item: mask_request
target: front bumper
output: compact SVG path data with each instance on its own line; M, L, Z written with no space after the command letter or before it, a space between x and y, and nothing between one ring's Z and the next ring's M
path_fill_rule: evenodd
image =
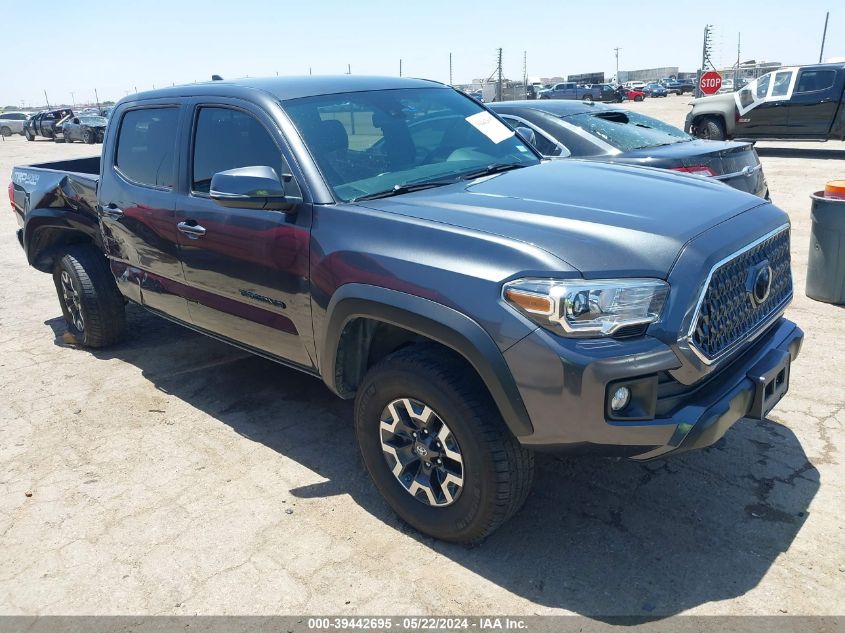
M648 336L627 341L562 339L540 329L508 349L505 357L515 377L534 428L533 434L518 438L524 446L536 449L621 455L637 459L650 459L708 446L719 440L732 425L744 417L762 418L788 389L790 363L799 355L804 333L792 322L781 318L749 348L697 383L685 386L670 380L657 389L651 418L626 421L610 419L606 407L609 385L632 379L668 379L668 372L679 367L680 363L672 348Z

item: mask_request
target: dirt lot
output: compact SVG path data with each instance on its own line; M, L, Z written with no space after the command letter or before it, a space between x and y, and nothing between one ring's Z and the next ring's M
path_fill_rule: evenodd
M523 511L478 549L439 544L402 526L376 494L358 458L351 425L351 405L335 399L319 381L239 351L132 308L130 338L120 346L94 353L63 344L63 322L50 277L28 268L15 238L13 214L0 211L0 608L1 614L529 614L638 615L658 617L684 612L704 614L837 614L845 603L845 477L840 450L845 446L845 337L842 308L813 302L803 295L809 237L809 195L828 179L845 176L845 143L791 145L764 143L759 146L773 198L792 217L796 299L788 314L807 332L803 355L793 367L791 391L766 423L740 422L712 449L646 465L608 459L540 457L537 483ZM15 138L0 142L0 172L6 180L13 164L88 155L97 148ZM628 106L682 124L688 98L671 97Z

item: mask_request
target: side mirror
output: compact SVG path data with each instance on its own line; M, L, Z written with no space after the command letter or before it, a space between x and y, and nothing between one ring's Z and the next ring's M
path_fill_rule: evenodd
M212 176L209 195L211 199L222 206L230 208L245 208L286 211L294 207L301 200L286 196L284 185L274 169L268 166L248 166L216 173Z
M523 126L515 127L515 131L523 141L529 144L533 147L536 147L536 135L533 129Z

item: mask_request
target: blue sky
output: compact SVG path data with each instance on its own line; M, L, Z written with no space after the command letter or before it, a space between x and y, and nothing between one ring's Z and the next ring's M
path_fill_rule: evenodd
M95 87L101 99L117 99L132 91L208 79L214 72L225 77L276 75L344 73L349 63L354 74L398 74L400 57L405 75L449 81L449 52L453 53L453 77L456 84L493 73L496 47L503 47L505 75L521 78L523 51L527 51L528 72L532 77L615 70L614 47L620 46L620 70L675 65L693 71L700 63L701 37L705 21L715 24L715 60L729 64L735 60L737 32L742 32L742 57L795 64L817 62L825 11L832 9L825 56L845 56L845 11L840 3L803 0L676 2L660 0L548 1L452 1L314 0L304 2L241 0L223 2L192 0L118 2L78 0L71 2L38 1L38 15L54 17L50 28L32 22L27 2L14 12L4 12L3 48L12 80L0 82L0 105L43 105L45 88L52 103L64 102L93 100Z

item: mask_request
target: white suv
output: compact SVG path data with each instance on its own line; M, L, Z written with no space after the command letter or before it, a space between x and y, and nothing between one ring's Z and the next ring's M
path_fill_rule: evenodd
M5 136L10 136L13 134L23 134L24 123L29 118L29 114L22 112L0 112L0 135Z

